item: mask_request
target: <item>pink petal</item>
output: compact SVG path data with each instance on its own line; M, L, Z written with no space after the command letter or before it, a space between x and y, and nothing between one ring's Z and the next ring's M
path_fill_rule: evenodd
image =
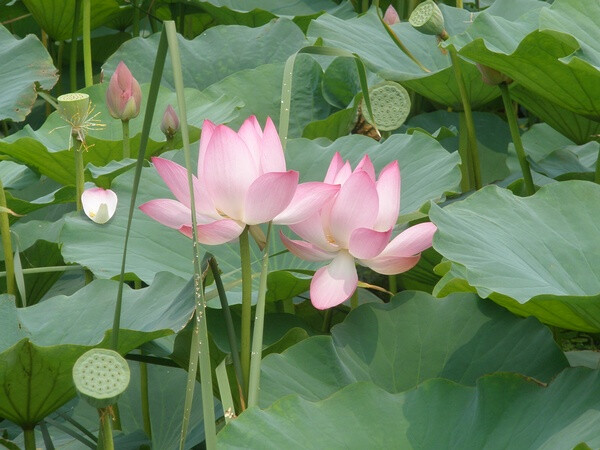
M338 173L343 166L344 162L339 152L336 152L332 159L324 180L325 183L333 184L335 178Z
M357 258L366 259L374 258L381 253L389 242L392 232L392 228L386 231L381 232L366 228L358 228L352 232L349 242L349 250L352 255Z
M116 210L118 199L116 194L112 190L96 187L85 190L82 194L81 197L82 206L85 214L96 223L102 224L107 222L114 214Z
M293 198L287 208L273 219L274 223L288 225L300 222L305 220L317 211L340 190L340 186L319 182L309 182L300 184L297 188Z
M340 248L332 244L325 234L320 213L317 211L307 219L301 222L291 225L290 224L290 229L300 237L326 251L336 251Z
M257 167L259 167L261 162L260 145L263 133L255 116L250 116L243 123L238 132L239 137L244 141L254 160Z
M203 180L204 161L206 150L216 126L214 123L209 120L204 120L202 130L199 148L198 165L197 175Z
M344 184L348 179L352 173L352 171L350 163L346 161L345 163L338 172L334 178L332 184Z
M400 173L397 161L393 161L381 170L376 186L379 200L379 208L377 218L374 229L381 231L386 230L394 226L398 218L400 207L400 196L401 182Z
M232 219L242 220L246 195L250 186L258 177L258 167L246 145L236 132L222 124L215 128L206 150L202 172L208 192L213 201L215 208Z
M151 218L168 227L175 229L180 229L183 225L191 226L192 217L191 214L191 210L178 201L170 199L155 199L141 205L139 209Z
M355 172L362 170L366 172L375 183L376 178L375 177L375 170L373 165L368 155L365 155L356 167L354 171Z
M319 269L315 274L311 282L310 289L310 295L312 304L318 309L326 309L341 304L351 296L356 289L358 280L354 259L351 255L341 250L329 265Z
M211 223L199 225L197 226L198 240L201 244L212 245L219 245L237 239L244 229L245 226L231 219L223 219ZM192 239L192 229L190 225L180 227L179 231Z
M359 261L361 264L370 268L376 272L386 275L392 275L402 273L407 271L414 267L418 262L420 258L420 254L416 256L404 257L384 256L380 255L372 259Z
M260 144L261 168L263 173L272 172L282 172L286 171L286 163L280 138L273 122L270 117L267 117L263 135Z
M393 25L400 22L400 19L398 14L395 8L390 4L387 9L384 15L383 20L386 24L391 25Z
M351 233L358 228L372 228L375 222L377 215L379 206L379 202L375 184L365 171L360 171L352 174L342 186L332 206L329 221L331 233L338 244L344 248L348 248L348 243Z
M287 237L280 231L280 237L283 243L290 252L301 259L309 261L328 261L332 259L336 256L337 252L326 252L314 245L307 242L296 240L292 240Z
M394 238L383 251L380 256L408 257L417 255L428 248L432 246L432 242L433 236L437 228L433 223L429 222L418 224L407 229Z
M269 222L284 210L290 203L295 193L298 183L299 173L291 170L287 172L272 172L266 173L257 178L249 188L247 192L243 220L247 224L252 225Z

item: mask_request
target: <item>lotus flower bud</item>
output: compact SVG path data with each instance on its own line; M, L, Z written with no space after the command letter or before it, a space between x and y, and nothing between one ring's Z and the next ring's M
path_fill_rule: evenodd
M75 128L81 127L85 122L88 116L90 104L90 99L88 94L82 93L69 93L60 96L57 98L58 106L58 111L61 117Z
M175 111L171 105L168 105L164 113L160 126L161 131L164 133L167 139L171 139L179 129L180 125L178 117Z
M502 73L488 66L477 63L476 62L476 66L481 73L483 82L489 85L495 86L504 83L511 83L513 79L511 79Z
M389 25L393 25L400 22L400 19L398 14L395 8L390 4L387 9L383 18L384 22Z
M441 11L437 5L433 0L427 0L420 4L414 9L409 18L409 23L416 29L425 34L439 36L443 38L447 36L444 25L444 19Z
M126 121L136 117L139 115L142 97L140 86L122 60L118 65L114 73L111 77L106 95L107 106L112 117Z
M115 193L111 189L106 190L100 187L96 187L85 190L81 196L81 200L84 212L91 220L97 223L102 224L106 223L115 214L118 199Z

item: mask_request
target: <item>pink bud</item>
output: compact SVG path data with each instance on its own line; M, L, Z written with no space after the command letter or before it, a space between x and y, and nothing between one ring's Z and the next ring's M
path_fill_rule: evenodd
M142 97L140 86L122 60L118 65L114 73L111 77L106 95L107 106L112 117L126 121L136 117L139 115Z
M387 9L383 18L384 22L389 25L393 25L400 22L400 19L398 14L394 7L391 4Z
M494 86L504 83L510 84L513 80L502 73L490 67L477 63L476 62L476 66L480 72L482 76L482 81L486 84Z
M161 131L165 134L167 138L172 138L179 129L180 125L178 117L175 111L171 105L168 105L164 113L160 126Z

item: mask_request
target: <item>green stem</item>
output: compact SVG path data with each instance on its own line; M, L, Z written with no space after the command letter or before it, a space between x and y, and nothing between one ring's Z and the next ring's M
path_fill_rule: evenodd
M358 288L357 288L352 295L350 299L351 306L351 310L353 310L357 308L358 306Z
M267 284L269 253L269 241L272 225L269 221L266 237L266 243L262 259L262 263L257 302L255 315L252 344L251 361L249 378L248 401L248 407L256 406L258 404L260 377L260 371L262 355L264 324Z
M234 370L236 376L240 398L240 403L245 406L245 401L242 388L243 384L243 376L236 334L230 310L227 299L226 293L219 271L216 259L212 255L209 260L209 264L214 278L216 287L218 292L221 305L221 309L225 320L228 337L232 359Z
M243 378L243 387L245 394L247 392L250 368L250 354L251 324L252 302L252 271L251 264L250 247L248 234L249 234L247 226L239 238L241 265L242 291L242 305L241 328L241 362Z
M122 120L122 128L123 150L123 159L132 157L131 156L130 146L129 129L129 120Z
M329 308L325 310L323 319L322 332L325 333L329 333L331 327L333 312L333 308Z
M394 294L397 293L398 288L397 285L397 275L389 275L389 283L388 290Z
M464 9L463 8L463 0L456 0L456 8Z
M30 268L22 269L22 274L31 274L44 273L59 272L77 270L81 270L84 268L79 265L70 265L68 266L54 266L44 267ZM7 273L5 270L0 273L0 278L5 277Z
M149 399L149 391L148 372L148 368L146 363L140 361L140 375L141 405L143 421L143 428L147 436L151 439L152 435L150 414Z
M25 450L36 450L36 441L34 428L27 428L23 430L24 432L24 442Z
M76 199L77 211L82 211L82 206L81 197L84 190L84 175L83 148L81 147L78 149L74 148L75 170Z
M474 189L474 173L470 156L468 133L464 111L459 111L459 146L458 150L461 160L460 168L461 172L461 188L462 192L467 192Z
M449 51L455 76L459 90L465 116L465 122L467 129L468 147L469 159L473 167L475 189L479 189L482 187L481 172L473 117L470 103L460 66L460 60L454 47L449 47Z
M506 83L501 83L499 87L501 91L506 115L508 121L512 139L517 155L523 176L527 195L533 195L535 192L535 188L530 168L522 142L519 131L516 114L514 110L508 86ZM596 171L596 178L598 178L598 171Z
M295 314L295 307L293 299L286 299L282 301L283 307L283 312L286 313L291 314Z
M139 4L138 0L132 0L133 14L133 19L132 36L134 37L138 37L140 33L140 28L139 24L140 20L140 15Z
M10 230L10 224L8 214L7 212L0 212L0 231L5 260L5 267L7 275L6 279L7 291L8 295L16 295L15 282L15 276L13 254ZM7 208L5 192L1 180L0 183L0 207Z
M63 76L62 78L63 72L62 68L63 62L64 46L65 42L62 39L59 43L57 55L57 66L59 70L59 74L60 78L55 87L55 92L56 98L62 94L62 88L63 88L62 84Z
M88 87L93 85L92 67L91 44L91 0L82 0L83 28L83 52L84 66L85 86Z
M8 125L7 120L3 120L0 122L2 126L2 130L4 135L4 137L8 136L10 132L9 129Z
M78 36L78 29L79 21L81 14L81 0L75 0L74 18L71 38L70 67L70 91L73 92L77 91L77 58Z
M361 5L361 12L364 13L368 11L369 5L369 0L362 0Z
M114 446L112 428L112 420L110 410L102 408L98 410L100 416L101 434L102 434L101 439L98 440L98 450L114 450Z

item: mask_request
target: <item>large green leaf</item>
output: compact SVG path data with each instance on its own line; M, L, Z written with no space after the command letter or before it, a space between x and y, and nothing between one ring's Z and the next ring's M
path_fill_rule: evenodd
M258 28L250 28L242 26L217 26L209 29L193 40L187 40L178 34L179 45L184 68L184 83L186 87L202 90L214 83L240 70L255 68L264 64L283 62L290 56L308 43L300 29L290 20L281 19L266 24ZM103 66L105 77L112 75L121 59L128 64L134 76L141 83L150 83L160 35L157 33L147 38L136 38L126 42L106 62ZM174 90L171 61L169 57L166 62L163 77L163 85Z
M533 381L516 374L497 374L481 378L474 387L464 386L442 379L429 380L413 390L395 394L389 393L371 383L357 383L349 386L325 400L313 403L297 395L285 397L266 410L251 408L225 427L218 436L219 448L296 449L355 448L481 449L500 449L513 448L542 449L573 448L584 441L592 448L600 446L600 439L597 429L600 425L600 372L587 369L567 369L547 387L543 387Z
M23 2L43 30L53 39L57 41L67 40L71 38L74 19L75 6L76 0L23 0ZM103 24L113 15L119 12L119 5L116 0L93 0L91 8L91 29L95 28ZM82 19L80 16L79 28L81 29Z
M458 294L439 300L426 293L405 291L396 296L387 304L366 304L351 312L344 322L333 327L331 336L312 337L292 347L280 355L271 355L265 358L262 365L261 386L261 405L265 406L286 395L296 393L310 400L323 399L345 386L358 381L371 381L389 392L398 392L409 389L430 378L441 377L472 386L481 375L499 371L514 371L545 381L549 380L568 365L566 358L553 341L551 333L535 319L519 319L490 302L482 300L472 294Z
M443 209L433 206L430 212L431 220L439 227L434 239L434 248L453 263L463 268L462 278L477 290L482 297L489 297L514 312L524 315L534 315L544 322L565 328L596 332L600 331L600 244L597 238L600 200L600 185L583 181L571 181L545 185L533 196L526 198L517 197L507 190L492 186L482 189L465 200L449 205Z
M70 129L58 113L54 112L48 118L42 127L35 131L29 126L5 139L0 141L0 152L24 163L52 179L64 184L74 185L75 175L73 152L68 149ZM122 128L121 121L111 118L105 104L105 97L108 84L104 82L81 91L90 94L90 99L95 108L93 114L98 113L97 119L106 126L88 132L87 142L90 148L83 153L84 164L90 163L95 166L104 166L114 160L122 160ZM193 130L192 136L197 138L199 129L204 118L209 118L217 122L227 122L236 116L235 110L241 106L240 100L221 94L215 95L191 89L185 91L188 113L188 120ZM169 104L177 105L175 93L162 89L157 100L156 113L153 119L147 153L151 154L164 147L166 140L159 127L164 111ZM130 121L131 146L134 152L139 145L145 106L139 116ZM147 97L149 85L142 85L142 97ZM114 173L119 173L118 167Z
M16 309L11 299L6 296L0 299L1 321L3 332L0 336L0 391L0 415L22 426L31 426L75 396L71 370L76 359L91 347L108 345L118 285L116 281L96 280L70 297L58 296L28 308ZM179 331L190 318L194 308L194 302L190 289L184 297L178 295L184 284L183 280L168 274L160 274L150 288L133 291L127 287L124 293L119 351L124 353L152 339Z
M30 35L22 39L17 39L5 28L0 23L0 60L5 62L0 65L0 84L2 88L2 94L0 98L0 120L9 119L20 123L30 113L37 96L36 89L36 82L43 89L50 90L58 80L58 75L50 56L39 40L35 36Z
M382 144L364 136L354 135L343 137L329 144L321 144L317 141L311 141L304 139L291 140L288 144L286 152L289 167L300 172L301 181L322 181L335 151L340 152L343 158L349 160L354 167L365 154L369 155L377 171L393 160L398 160L402 179L401 202L401 213L406 214L416 211L428 201L443 199L445 192L456 191L460 180L460 172L458 166L459 158L457 153L450 154L434 139L421 132L410 135L401 134L393 135Z

